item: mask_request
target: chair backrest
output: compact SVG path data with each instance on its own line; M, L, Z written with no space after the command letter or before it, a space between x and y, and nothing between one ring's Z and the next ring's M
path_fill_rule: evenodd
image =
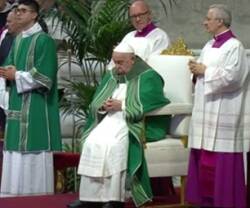
M182 104L188 106L192 106L193 99L192 96L192 87L191 74L187 64L189 60L193 58L192 56L186 56L164 55L151 55L148 60L148 64L156 70L163 78L165 82L164 89L165 96L170 100L172 105L176 104L176 108L177 107ZM182 115L173 115L171 124L170 133L177 136L184 135L188 135L189 122L190 116ZM187 111L187 114L190 114L190 112Z

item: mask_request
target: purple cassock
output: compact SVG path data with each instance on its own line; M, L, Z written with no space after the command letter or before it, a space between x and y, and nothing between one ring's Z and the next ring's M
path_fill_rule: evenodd
M186 201L190 203L206 207L226 208L246 208L246 188L245 181L244 168L243 153L234 153L214 152L208 151L201 149L191 149L189 161L189 166L188 171L186 195ZM228 40L233 37L235 37L230 30L213 38L214 42L212 46L214 48L219 48Z

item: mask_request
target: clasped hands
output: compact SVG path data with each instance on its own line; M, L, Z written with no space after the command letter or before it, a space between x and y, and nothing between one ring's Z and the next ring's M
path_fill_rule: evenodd
M11 65L4 67L0 67L0 77L5 78L7 80L15 80L16 68L15 66Z
M117 111L121 111L122 109L122 102L120 100L109 98L107 101L106 100L100 110L107 111L105 112Z
M200 63L199 64L196 60L192 59L193 60L189 60L188 65L191 72L192 73L195 75L204 75L206 68L206 66L204 64Z

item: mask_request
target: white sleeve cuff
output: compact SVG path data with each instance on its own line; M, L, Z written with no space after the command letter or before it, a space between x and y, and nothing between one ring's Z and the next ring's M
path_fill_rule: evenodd
M124 111L125 111L126 107L125 104L125 100L122 101L121 110Z
M21 93L29 91L33 89L39 88L41 85L39 83L35 82L35 81L32 76L29 72L17 71L15 74L15 78L17 90L18 93Z

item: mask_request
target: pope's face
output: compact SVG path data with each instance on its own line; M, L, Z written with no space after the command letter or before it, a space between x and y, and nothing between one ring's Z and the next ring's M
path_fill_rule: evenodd
M124 53L114 52L112 56L112 58L114 62L115 66L115 70L117 71L117 74L122 75L127 74L130 70L131 69L133 64L134 64L134 55L130 53Z
M214 9L209 9L206 18L205 16L205 20L203 22L204 28L205 26L206 31L214 35L218 34L220 28L222 24L222 20L218 18L217 19L216 12Z

